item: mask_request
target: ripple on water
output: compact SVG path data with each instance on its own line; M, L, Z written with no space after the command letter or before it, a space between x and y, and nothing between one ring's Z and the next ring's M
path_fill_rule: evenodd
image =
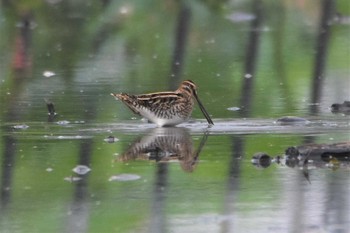
M120 174L118 175L114 175L109 178L109 181L132 181L137 180L141 178L142 177L136 174Z

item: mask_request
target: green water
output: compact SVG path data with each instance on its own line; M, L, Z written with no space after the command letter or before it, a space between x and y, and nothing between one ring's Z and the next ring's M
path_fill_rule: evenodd
M255 153L264 152L273 157L284 154L288 147L312 143L333 143L350 141L350 126L349 115L343 113L333 114L330 109L331 104L349 100L350 77L349 6L346 0L335 1L334 10L328 21L328 40L323 38L319 31L324 1L217 1L191 1L187 6L171 0L143 2L135 1L61 1L1 2L0 21L0 232L311 232L347 232L350 227L350 185L349 160L324 162L309 166L306 175L303 166L292 167L275 163L265 168L253 166L251 159ZM148 124L111 96L111 92L143 93L174 89L183 79L191 79L199 86L198 95L215 123L210 129L198 107L194 111L191 120L175 128L159 129L153 124ZM278 118L291 115L305 118L309 121L285 126L275 122ZM53 102L57 115L50 118L47 113L47 102ZM87 166L86 174L78 174L72 170L79 165ZM318 72L322 74L319 89L312 81ZM316 45L322 43L324 50Z

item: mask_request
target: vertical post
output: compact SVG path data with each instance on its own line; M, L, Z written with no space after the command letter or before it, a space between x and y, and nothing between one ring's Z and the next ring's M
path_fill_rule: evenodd
M255 78L255 73L258 53L259 37L260 39L261 27L260 29L262 18L262 4L261 0L253 0L252 4L255 17L251 24L249 39L246 50L245 64L243 78L243 83L241 93L241 99L240 104L242 109L240 113L241 117L247 117L250 112L251 108L251 104L253 93L252 95L253 89L253 85Z
M335 2L334 0L323 0L322 7L320 22L318 36L315 51L316 49L314 68L313 75L311 96L311 100L310 111L313 114L317 114L319 110L317 103L319 104L322 93L322 85L324 77L324 70L326 61L327 51L330 34L330 21L332 14Z
M169 84L171 90L175 89L179 83L183 66L185 51L189 30L189 24L191 16L191 10L187 4L180 0L180 8L177 21L177 25L175 33L175 39L174 44L175 42L173 53L171 65L171 70Z

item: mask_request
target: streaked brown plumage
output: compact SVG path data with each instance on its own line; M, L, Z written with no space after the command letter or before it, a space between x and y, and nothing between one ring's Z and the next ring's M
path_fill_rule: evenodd
M197 87L192 81L188 80L182 82L178 89L172 92L160 92L137 95L132 95L124 93L116 94L110 94L120 100L130 108L134 113L142 116L155 123L159 126L170 126L179 124L188 120L191 115L194 105L194 98L196 99L201 110L209 124L213 125L213 122L197 96Z

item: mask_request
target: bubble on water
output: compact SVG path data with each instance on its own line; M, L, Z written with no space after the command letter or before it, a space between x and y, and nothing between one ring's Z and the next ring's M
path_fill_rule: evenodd
M109 178L109 181L130 181L137 180L141 178L141 176L134 174L120 174L118 175L114 175Z
M15 129L25 129L29 128L29 126L25 124L20 124L22 125L16 125L12 127Z
M227 110L232 111L237 111L241 109L238 107L230 107L228 108L227 109Z
M48 71L44 71L43 74L44 77L52 77L56 75L54 72L47 70Z
M77 165L76 167L71 170L77 174L82 175L84 175L91 171L91 170L88 166L84 165Z

